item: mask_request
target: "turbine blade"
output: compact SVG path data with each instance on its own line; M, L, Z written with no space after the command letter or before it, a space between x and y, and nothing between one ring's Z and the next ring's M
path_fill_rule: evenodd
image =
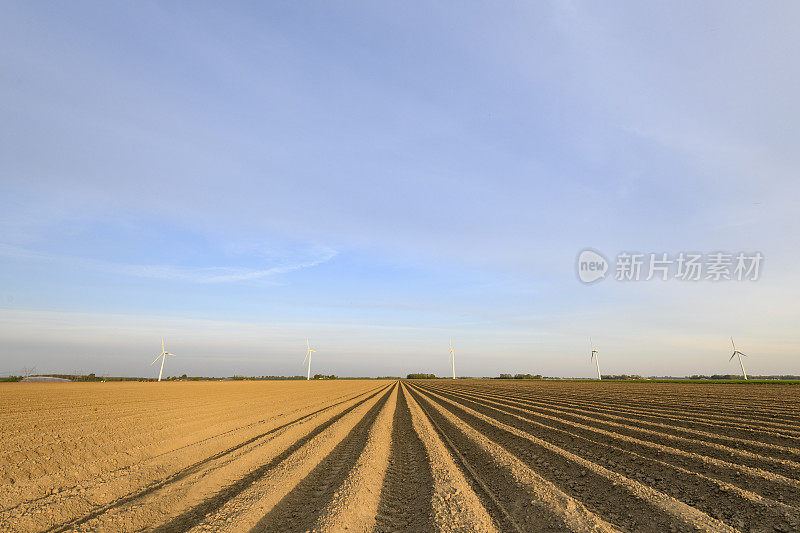
M151 365L155 364L162 355L160 353L154 360L151 364Z
M729 359L730 362L736 355L736 352L734 352Z
M734 351L736 351L735 343L734 342L732 337L731 336L731 340L732 346Z
M741 352L737 352L741 355L747 357L747 355Z
M162 339L162 352L165 352L165 344L163 336Z

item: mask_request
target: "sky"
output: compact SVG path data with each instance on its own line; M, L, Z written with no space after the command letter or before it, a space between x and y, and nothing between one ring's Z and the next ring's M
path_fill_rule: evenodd
M603 374L681 375L739 373L729 345L733 335L750 374L799 374L800 156L800 44L797 3L627 2L480 3L476 2L82 2L68 3L3 2L0 16L0 375L18 374L34 364L38 372L152 376L159 370L150 364L163 336L171 353L164 375L301 375L307 337L315 349L312 373L362 376L449 373L448 343L455 345L457 374L484 377L516 372L590 378L589 336L598 347ZM743 280L615 280L615 261L622 252L675 256L682 252L762 254L758 278ZM611 266L606 278L587 285L578 278L577 256L584 249L598 250Z

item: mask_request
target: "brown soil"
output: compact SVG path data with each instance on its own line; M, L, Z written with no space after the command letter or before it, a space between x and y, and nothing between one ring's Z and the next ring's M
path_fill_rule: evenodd
M503 531L800 531L800 387L695 384L422 380L414 382L369 381L27 384L0 384L0 531Z

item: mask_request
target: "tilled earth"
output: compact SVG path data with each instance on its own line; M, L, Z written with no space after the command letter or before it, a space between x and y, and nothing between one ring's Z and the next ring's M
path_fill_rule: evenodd
M0 531L553 531L800 531L800 387L777 385L696 384L472 380L51 384L3 384L0 388Z

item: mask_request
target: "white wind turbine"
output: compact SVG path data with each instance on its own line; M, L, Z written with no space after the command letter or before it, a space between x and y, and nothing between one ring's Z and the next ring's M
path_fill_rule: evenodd
M450 341L449 353L450 359L452 363L452 379L456 379L455 368L455 350L452 344L452 341Z
M597 376L598 380L601 380L601 375L599 367L599 359L598 354L599 352L597 348L593 345L590 336L589 341L589 346L591 359L595 360L597 372Z
M310 348L310 344L308 338L307 339L307 350L306 357L303 362L304 365L308 360L307 375L307 380L311 380L310 379L311 354L316 351Z
M161 359L161 364L158 381L160 382L162 377L164 365L165 356L169 355L174 357L174 354L170 353L165 350L164 340L162 336L162 352L154 360L151 364L151 366L157 362L160 357Z
M749 379L748 378L743 365L742 359L741 357L747 355L736 349L736 347L732 337L731 338L731 342L734 350L729 360L730 362L737 355L743 375L744 379L745 380Z

